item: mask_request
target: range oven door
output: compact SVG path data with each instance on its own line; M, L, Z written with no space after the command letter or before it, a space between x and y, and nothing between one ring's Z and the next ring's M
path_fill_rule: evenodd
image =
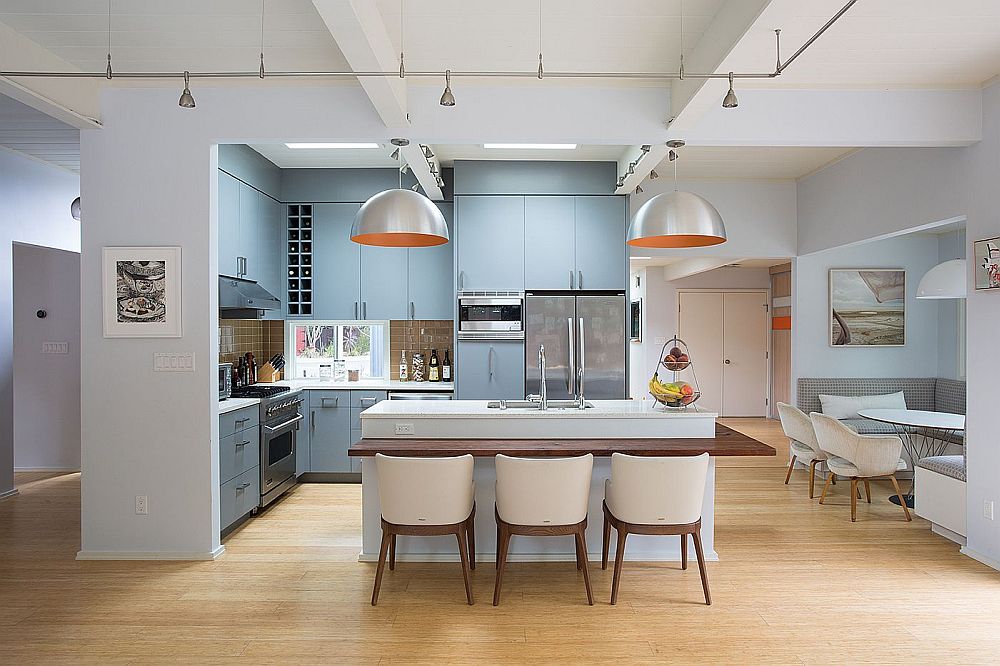
M261 505L266 506L289 487L294 484L296 468L296 458L297 432L303 419L302 414L292 413L287 419L275 425L262 425L261 448Z

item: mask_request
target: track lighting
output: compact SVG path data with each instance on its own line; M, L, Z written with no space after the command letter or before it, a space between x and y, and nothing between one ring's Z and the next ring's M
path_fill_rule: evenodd
M443 179L444 178L439 175L436 179L436 184L440 187L444 187L445 184Z
M645 144L641 146L641 152L644 154L649 152L651 148L651 145L647 144Z
M399 148L395 148L391 154L390 153L390 158L396 160L400 159L399 158L400 152Z
M631 175L634 174L635 170L636 162L631 162L627 170L627 175Z
M643 188L642 190L641 186L636 186L635 190L635 194L638 194L636 195L643 193Z
M671 149L668 154L668 161L672 162L678 159L678 155L675 151Z
M455 96L454 96L450 87L450 70L446 70L445 74L446 80L446 85L439 102L441 106L451 107L455 106L456 102Z
M544 74L542 57L542 53L540 51L538 60L537 77L539 80L543 79Z
M649 179L652 180L659 178L659 174L654 170L651 170L649 175Z
M191 93L189 87L189 71L184 71L184 87L178 102L179 106L183 108L195 108L196 104L192 94Z
M410 168L408 164L403 164L403 165L400 169L400 173L402 174L406 174L409 172Z
M434 154L431 150L429 146L424 145L423 147L422 145L424 157L429 160L434 158Z
M415 183L410 189L415 192L417 192L419 187L419 183Z
M620 176L617 182L617 188L621 188L624 184L625 177L624 176Z
M433 162L429 162L428 166L429 170L432 175L437 175L438 171L437 165Z
M729 72L729 89L722 103L723 108L736 108L739 103L733 87L734 72Z

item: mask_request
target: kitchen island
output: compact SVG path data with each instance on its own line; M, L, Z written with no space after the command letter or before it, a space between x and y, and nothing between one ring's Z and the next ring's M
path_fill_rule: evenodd
M477 559L493 561L496 549L496 528L493 516L495 481L494 456L499 453L516 456L561 457L590 453L595 456L586 539L590 559L600 559L603 513L604 481L610 477L610 457L613 452L654 456L688 456L707 452L712 456L705 490L702 531L706 559L718 560L714 547L715 456L774 456L775 449L716 423L717 414L692 408L682 411L668 411L648 401L593 401L589 409L498 409L485 401L381 402L361 413L363 438L354 444L348 454L362 459L363 543L360 561L377 561L381 537L378 480L374 454L404 456L450 456L468 454L475 456ZM573 539L517 537L511 541L510 561L575 561ZM411 561L458 561L453 538L443 537L399 538L396 558ZM677 538L630 535L626 559L645 561L680 561L680 546Z

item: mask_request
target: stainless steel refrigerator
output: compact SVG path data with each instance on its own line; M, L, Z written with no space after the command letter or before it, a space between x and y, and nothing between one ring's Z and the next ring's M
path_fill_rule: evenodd
M582 366L585 371L584 394L586 399L624 399L626 394L626 304L624 295L584 295L554 294L542 295L529 293L525 299L525 394L540 394L540 382L538 356L539 346L544 344L546 357L546 386L548 399L572 399L577 392L577 369Z

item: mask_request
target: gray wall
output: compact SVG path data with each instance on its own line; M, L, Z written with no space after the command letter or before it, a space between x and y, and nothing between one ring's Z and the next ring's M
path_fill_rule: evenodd
M0 496L13 490L14 443L13 394L12 257L12 242L17 241L80 251L80 224L70 216L70 204L79 193L79 178L74 174L0 148L0 265L7 267L0 274ZM73 290L79 289L79 281L66 287Z
M80 272L80 253L19 243L13 246L14 386L14 462L16 470L79 470L80 462L80 295L77 288ZM42 354L42 342L68 342L68 354ZM35 315L40 308L47 312L43 319Z
M564 162L542 161L500 161L460 160L455 162L454 192L458 195L482 195L499 194L526 195L612 195L617 178L615 162Z
M965 307L960 301L948 299L938 301L938 369L937 376L953 379L965 378L965 367L959 368L959 335L964 333L964 326L959 326L959 318L964 317ZM961 229L938 236L938 262L965 257L966 235L965 230Z

